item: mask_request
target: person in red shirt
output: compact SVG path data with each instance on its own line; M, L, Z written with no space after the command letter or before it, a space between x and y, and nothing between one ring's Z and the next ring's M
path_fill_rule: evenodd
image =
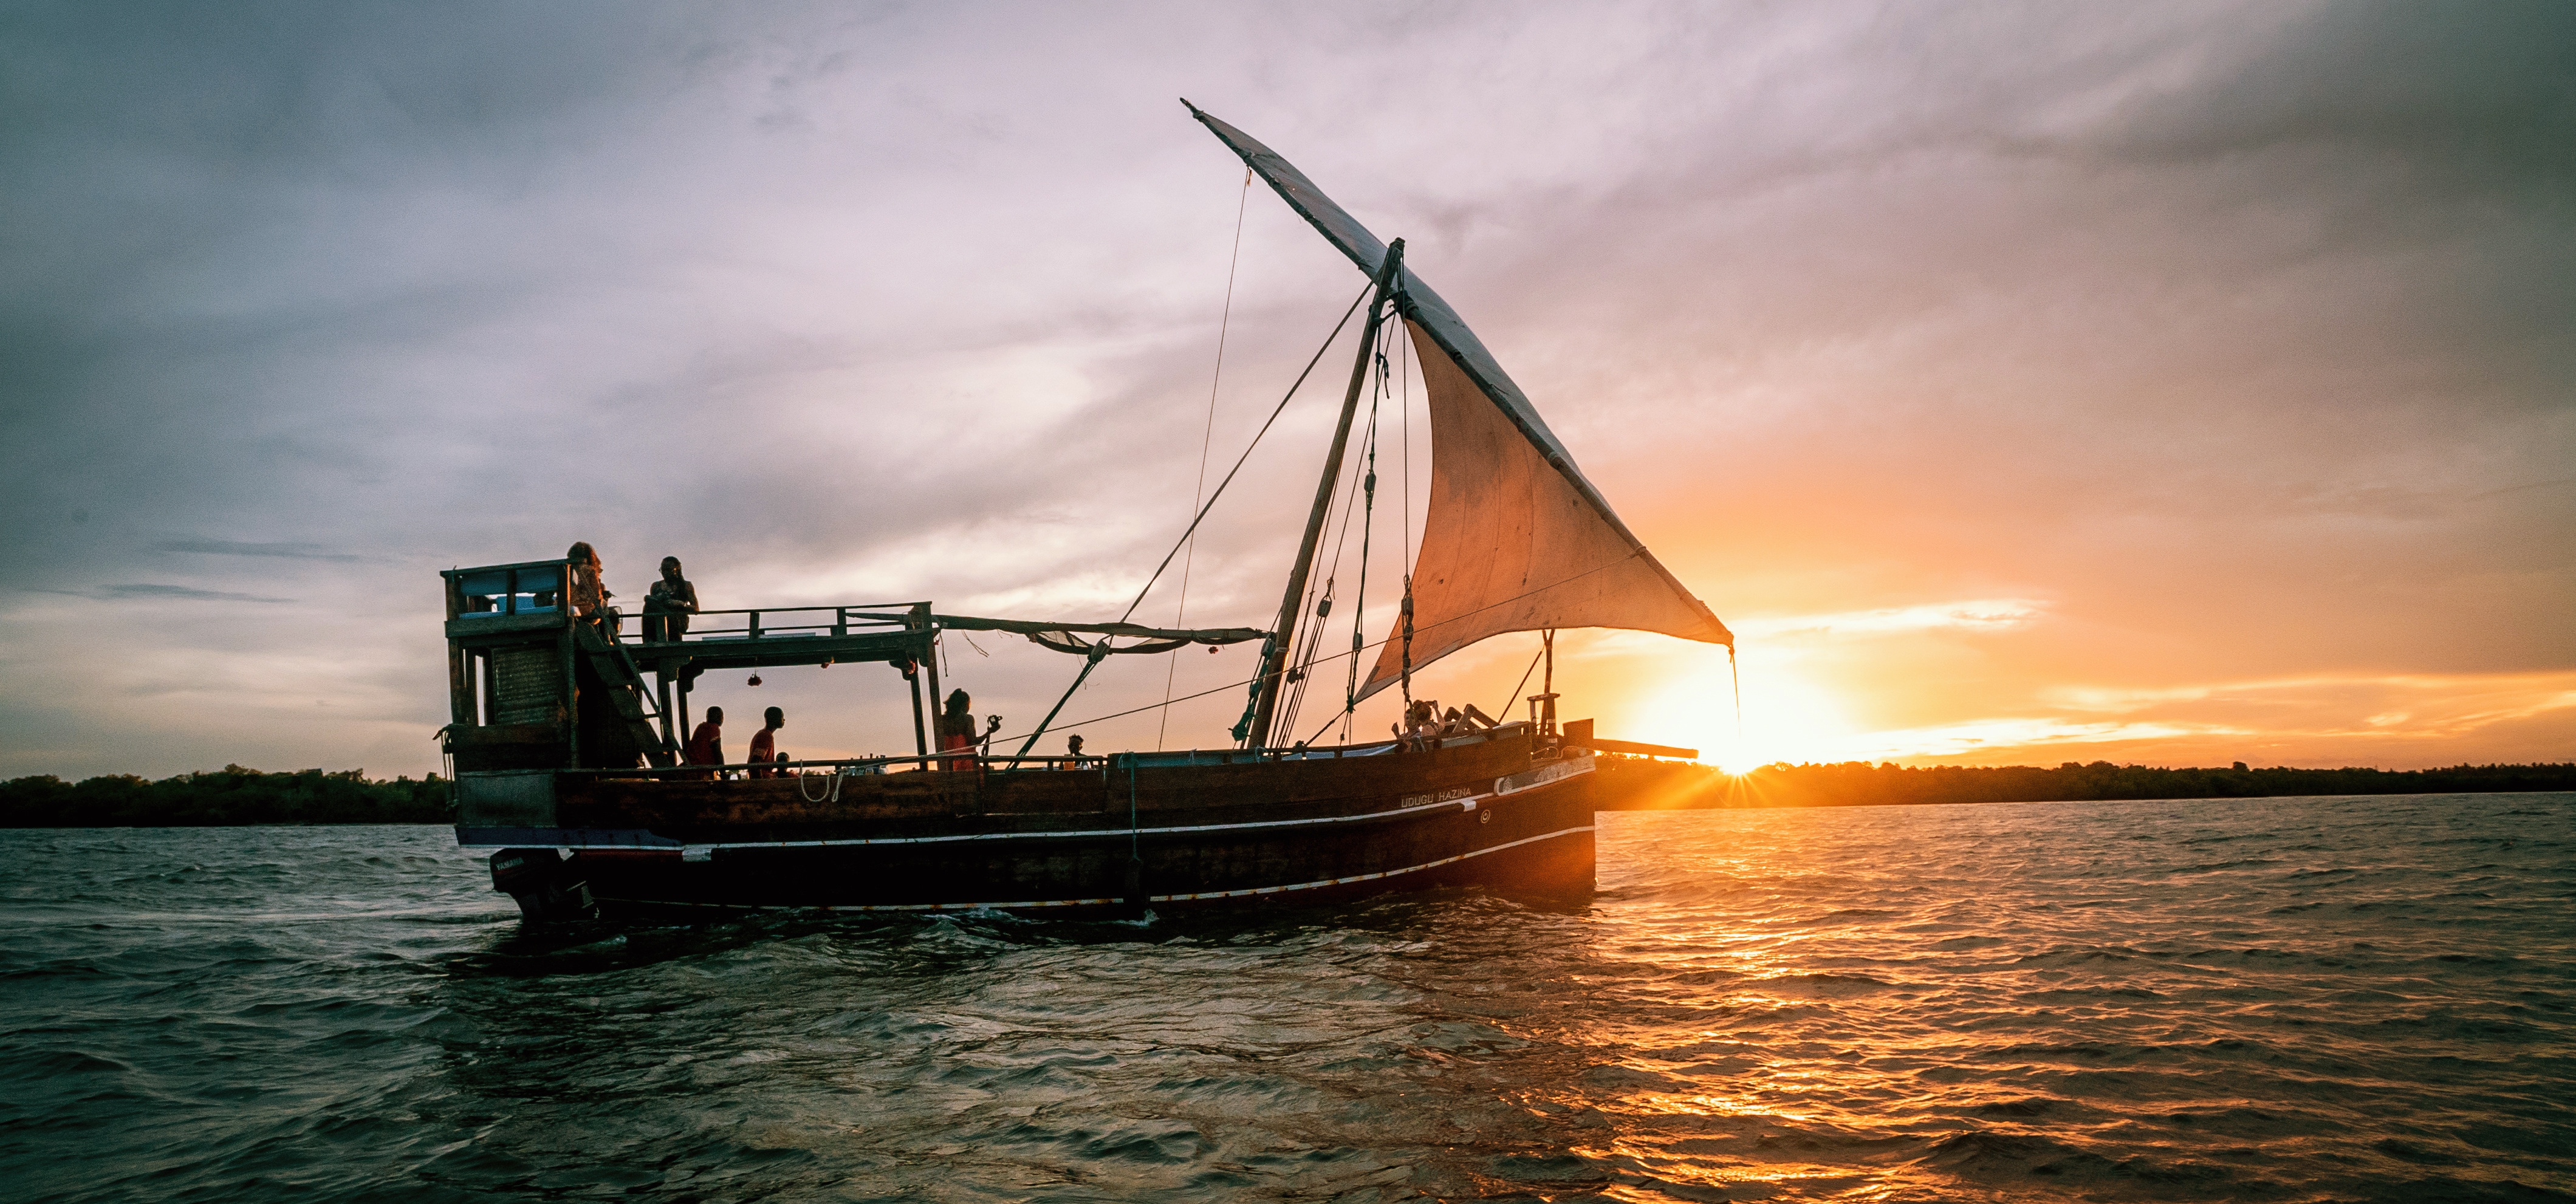
M699 765L723 765L721 746L721 728L723 713L720 707L710 706L706 710L706 719L693 733L687 743L685 752L687 763ZM715 775L710 772L701 777L711 778Z
M750 777L764 779L777 776L778 772L771 764L780 759L775 750L774 733L784 726L783 709L774 706L765 709L765 727L751 738L748 760L756 766L750 772Z
M952 751L971 752L977 744L977 724L971 712L971 696L960 687L952 691L946 702L945 711L937 719L938 748L943 753ZM932 763L933 767L952 771L971 772L976 768L975 758L970 755L948 758Z

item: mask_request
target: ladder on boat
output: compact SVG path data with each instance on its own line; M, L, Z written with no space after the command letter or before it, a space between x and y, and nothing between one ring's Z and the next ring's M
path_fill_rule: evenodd
M613 642L601 636L593 626L585 623L574 625L576 647L599 679L606 684L608 700L654 767L668 768L678 763L678 751L664 732L670 728L646 679L622 643Z

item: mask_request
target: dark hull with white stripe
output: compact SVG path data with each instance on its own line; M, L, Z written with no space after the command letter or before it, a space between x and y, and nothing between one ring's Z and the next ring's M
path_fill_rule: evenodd
M1002 910L1072 914L1267 902L1308 903L1392 890L1472 883L1530 895L1576 895L1592 889L1594 811L1605 804L1591 757L1558 757L1519 734L1426 752L1227 764L1137 764L1122 760L1080 770L936 772L756 781L676 781L563 773L540 785L533 780L466 782L461 844L502 848L495 879L537 914L576 887L605 910L812 908L867 910ZM545 873L509 880L501 868L525 852ZM514 808L500 787L521 787L529 797ZM570 860L555 866L546 848L572 849Z

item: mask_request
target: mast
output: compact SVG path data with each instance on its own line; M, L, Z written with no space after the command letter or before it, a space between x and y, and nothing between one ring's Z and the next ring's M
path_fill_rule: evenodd
M1253 722L1248 731L1247 748L1269 747L1277 701L1294 652L1294 635L1311 566L1338 482L1348 437L1368 374L1380 324L1380 311L1399 277L1404 242L1400 237L1389 244L1378 274L1348 388L1298 553L1287 582L1275 636L1265 657Z

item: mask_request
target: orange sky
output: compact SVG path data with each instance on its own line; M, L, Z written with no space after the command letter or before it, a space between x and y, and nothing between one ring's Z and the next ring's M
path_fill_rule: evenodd
M1183 94L1286 154L1437 286L1510 371L1633 529L1742 637L1742 740L1721 651L1632 633L1569 633L1557 685L1606 735L1688 744L1729 765L1783 759L2405 766L2576 758L2576 408L2576 20L2563 8L2449 10L2348 5L1919 8L1833 3L1779 7L1136 9L532 8L436 22L390 12L244 30L184 7L134 22L57 9L9 30L11 227L0 270L12 364L0 485L11 519L0 596L0 775L320 765L425 772L444 705L435 570L598 547L631 602L663 553L683 555L710 606L931 599L955 613L1113 619L1185 523L1205 430L1221 471L1363 281L1263 189L1243 200L1238 163L1174 103ZM1346 368L1339 350L1265 443L1191 557L1189 622L1266 625ZM910 735L891 672L840 667L710 684L700 702L789 707L791 752L901 751ZM951 673L1016 732L1051 705L1080 663L1011 638L950 645ZM1108 665L1065 710L1082 719L1240 680L1249 652ZM1093 748L1221 743L1242 702L1232 693L1083 729ZM1425 672L1422 693L1495 708L1528 663L1535 636L1508 636ZM1369 638L1384 634L1397 557L1372 566ZM1223 372L1211 385L1230 262L1236 275ZM1429 467L1416 413L1413 521ZM1139 617L1171 620L1176 580ZM1389 697L1353 725L1383 731Z

